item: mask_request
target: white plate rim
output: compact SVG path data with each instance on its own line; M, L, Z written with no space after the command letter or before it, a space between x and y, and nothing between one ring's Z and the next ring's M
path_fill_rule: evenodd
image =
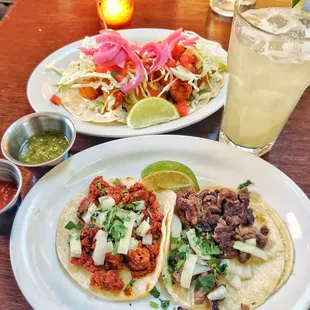
M68 44L56 50L46 57L35 67L30 76L27 83L27 98L34 111L41 112L54 111L65 115L72 120L78 133L84 134L92 136L118 138L165 133L181 129L194 124L210 116L220 109L224 104L226 100L227 87L228 83L228 74L226 74L224 84L219 94L206 105L187 116L170 122L136 130L127 127L126 125L122 126L109 126L84 122L79 120L62 107L57 107L50 103L49 100L42 95L42 90L38 91L38 88L43 88L44 82L40 82L42 73L51 74L45 72L45 65L60 59L68 53L82 44L83 39ZM145 35L150 34L150 36L159 35L166 36L174 30L157 28L135 28L133 29L127 29L118 31L123 35L128 36L137 33L136 35ZM227 52L219 45L218 49L220 54L227 57Z
M22 292L29 303L36 309L37 304L37 300L28 294L27 284L21 284L18 278L18 271L19 260L16 254L17 250L15 246L19 239L19 224L23 222L23 218L27 211L27 204L36 194L36 190L41 183L45 181L50 173L55 170L61 171L61 168L65 166L68 161L78 161L80 157L88 155L92 153L100 153L99 151L108 147L121 146L134 144L138 142L142 146L155 139L159 144L166 140L166 143L187 142L199 143L211 149L215 149L219 151L233 160L236 155L252 162L251 165L259 167L266 167L263 169L272 171L277 178L281 178L283 183L289 186L294 193L299 196L305 206L309 217L310 211L310 201L306 195L298 186L298 185L285 174L277 168L264 160L242 151L214 141L201 138L177 135L155 136L141 137L133 137L120 140L116 140L101 144L85 150L69 158L69 159L57 166L40 179L34 187L29 192L23 201L18 211L13 224L10 240L10 255L13 272L17 282ZM310 304L310 280L309 278L304 293L296 303L294 310L306 309Z

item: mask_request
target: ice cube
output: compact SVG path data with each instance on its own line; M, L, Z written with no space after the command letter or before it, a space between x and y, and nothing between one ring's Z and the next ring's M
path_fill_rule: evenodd
M272 25L277 27L278 28L282 28L286 26L288 22L283 16L279 15L274 15L269 18L268 17L268 22L272 24Z

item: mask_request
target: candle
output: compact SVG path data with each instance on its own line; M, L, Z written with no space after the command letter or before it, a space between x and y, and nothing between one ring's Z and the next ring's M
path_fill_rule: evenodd
M97 0L97 5L98 13L104 28L110 27L111 28L118 28L122 27L130 22L132 17L134 6L133 0Z

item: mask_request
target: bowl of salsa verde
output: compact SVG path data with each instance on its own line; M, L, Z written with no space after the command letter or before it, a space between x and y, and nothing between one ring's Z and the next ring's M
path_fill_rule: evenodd
M76 136L75 128L70 119L60 114L52 112L42 112L28 115L16 121L8 128L3 137L1 143L1 148L4 155L7 159L18 165L26 167L35 167L54 166L56 165L68 157L68 153L74 143Z
M0 214L0 233L8 232L10 230L15 214L20 203L20 193L22 186L22 176L20 171L17 166L10 162L4 159L0 159Z

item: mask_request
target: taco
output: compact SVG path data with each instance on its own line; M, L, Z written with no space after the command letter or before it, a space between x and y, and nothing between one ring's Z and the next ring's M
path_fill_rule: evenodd
M64 70L48 66L47 69L53 69L61 75L57 91L60 97L54 94L51 101L58 105L62 104L70 113L79 119L87 122L102 123L109 123L113 122L126 123L126 118L130 110L139 100L149 97L162 97L175 105L181 117L191 113L206 104L219 93L224 83L224 77L227 70L226 59L217 55L216 50L220 45L214 42L203 39L194 33L188 32L182 33L182 27L160 42L150 42L143 46L132 45L117 32L104 30L94 39L86 38L83 45L79 50L79 57L70 63L68 67Z
M83 287L89 290L98 297L109 300L133 300L141 297L149 292L157 282L161 272L167 251L169 240L168 228L171 223L176 196L173 191L166 191L159 194L149 191L141 184L131 178L117 179L108 182L97 176L91 183L86 191L72 199L62 212L57 229L56 246L59 259L69 275Z
M197 193L193 188L178 192L176 205L171 228L171 242L166 261L162 274L162 280L174 300L186 309L239 310L255 309L265 302L267 298L278 290L285 282L291 273L293 264L293 249L291 237L281 218L265 203L256 197L249 194L247 187L237 190L224 188L216 189L206 189Z

